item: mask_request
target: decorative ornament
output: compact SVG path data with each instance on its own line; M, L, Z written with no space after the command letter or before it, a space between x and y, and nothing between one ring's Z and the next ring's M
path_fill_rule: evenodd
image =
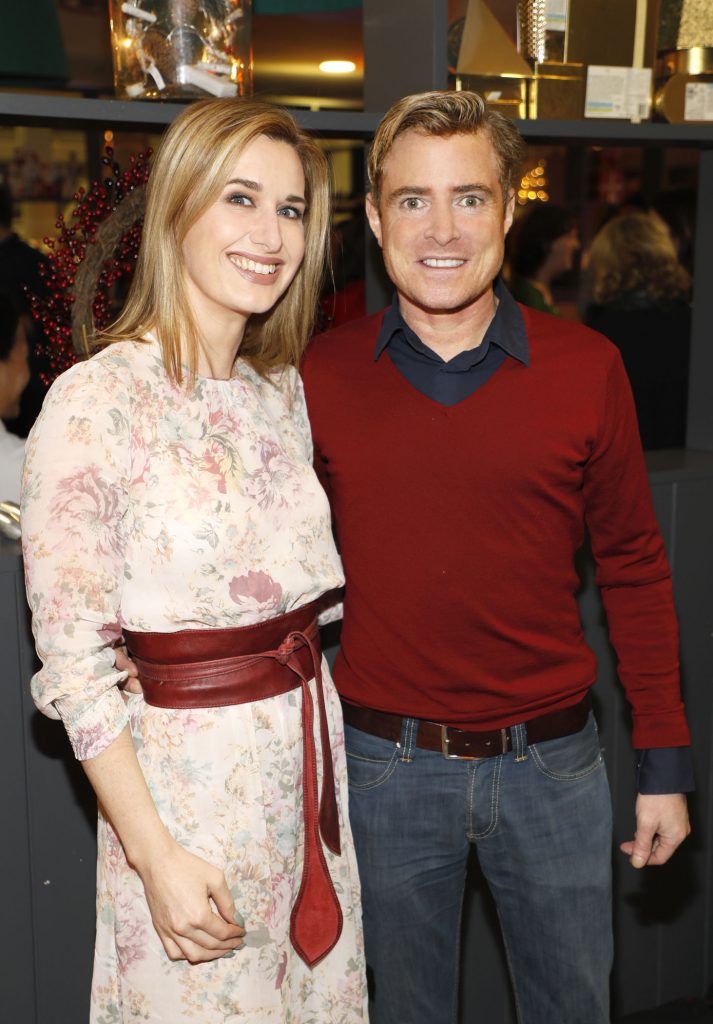
M533 202L549 202L548 182L545 159L541 159L536 165L523 174L517 194L517 204L523 206Z
M130 158L130 167L123 171L115 160L112 147L106 146L102 164L109 169L109 177L93 182L88 192L81 188L74 195L76 205L69 225L62 214L56 222L57 237L42 239L49 250L47 265L40 270L47 287L47 297L29 296L32 313L41 326L46 340L42 347L49 370L41 374L42 382L48 387L56 377L78 361L90 355L90 341L95 331L107 327L117 315L112 303L112 294L117 283L128 284L133 273L140 245L151 149Z
M251 0L109 0L116 95L122 99L178 99L182 98L246 96L252 94Z

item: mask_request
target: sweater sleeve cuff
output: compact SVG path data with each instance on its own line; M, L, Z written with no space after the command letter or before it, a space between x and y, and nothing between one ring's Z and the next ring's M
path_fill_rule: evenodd
M692 792L695 788L692 753L690 746L651 748L637 751L637 790L641 795L657 795Z

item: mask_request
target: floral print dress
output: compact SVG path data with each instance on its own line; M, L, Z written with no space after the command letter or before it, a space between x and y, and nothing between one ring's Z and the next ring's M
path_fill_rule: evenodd
M289 944L289 914L299 888L302 867L301 720L299 690L251 704L196 710L167 710L146 705L141 696L122 696L112 645L123 629L166 632L194 628L246 626L298 608L344 582L331 531L329 507L311 467L311 441L300 381L292 370L265 380L240 359L230 381L197 378L193 389L172 385L164 370L157 341L114 344L57 379L28 441L24 483L23 524L27 584L41 668L33 680L33 696L41 712L63 721L78 759L97 756L130 724L137 755L163 822L182 847L222 868L247 928L246 946L233 957L198 965L169 961L152 924L140 879L128 865L115 832L99 814L97 932L90 1021L94 1024L145 1021L166 1024L348 1024L366 1020L358 877L348 821L344 746L339 703L325 663L324 674L342 838L342 856L324 852L344 916L343 934L334 950L310 971Z

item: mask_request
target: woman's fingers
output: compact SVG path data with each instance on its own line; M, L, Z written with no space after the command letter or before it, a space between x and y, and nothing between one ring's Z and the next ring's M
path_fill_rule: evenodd
M147 899L154 923L169 956L175 955L175 949L170 948L165 940L169 940L180 949L182 956L194 963L216 958L241 947L245 929L237 923L235 907L222 871L203 859L188 852L172 840L168 853L152 861L142 874Z
M159 937L163 945L165 952L171 961L176 961L185 959L184 955L176 942L169 935L159 933Z
M182 958L187 960L192 964L204 963L219 959L225 956L225 952L233 952L230 950L210 950L191 940L185 937L180 940L180 947Z
M130 660L124 647L115 647L115 666L118 671L123 672L127 672L128 676L120 686L125 692L136 694L142 693L142 687L138 677L139 676L138 669L134 662Z
M233 929L238 921L242 925L242 915L236 915L236 907L224 876L221 872L217 876L209 886L209 894L213 901L219 914ZM244 934L244 928L239 930Z
M219 951L222 953L237 949L241 949L244 943L242 937L223 940L218 939L209 932L202 929L196 929L191 935L191 939L195 944L200 946L207 951Z

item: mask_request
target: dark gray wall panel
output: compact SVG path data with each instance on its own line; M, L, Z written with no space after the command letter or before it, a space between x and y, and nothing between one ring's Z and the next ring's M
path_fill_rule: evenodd
M28 799L26 780L25 731L23 725L22 686L22 663L16 639L18 632L17 574L14 558L9 565L0 559L0 648L2 652L3 694L2 700L3 712L0 716L0 753L3 783L0 789L0 819L4 838L0 843L0 867L2 915L0 938L0 1005L4 1020L35 1022L35 984L31 885L30 876Z
M1 719L0 770L4 779L12 780L3 796L10 794L15 806L20 798L25 806L2 816L6 831L0 851L20 867L12 874L2 871L3 883L8 883L7 905L10 919L22 921L17 938L7 927L0 928L0 944L10 941L7 951L0 945L2 985L12 985L15 1001L21 998L25 1001L8 1019L23 1024L80 1024L87 1020L94 930L95 852L95 801L80 766L74 760L62 726L37 714L29 694L29 681L36 665L22 580L21 561L14 548L0 542L0 636L5 664L17 666L12 698L5 698L13 713ZM23 930L30 928L32 937L30 950ZM5 1021L5 998L0 1003Z

